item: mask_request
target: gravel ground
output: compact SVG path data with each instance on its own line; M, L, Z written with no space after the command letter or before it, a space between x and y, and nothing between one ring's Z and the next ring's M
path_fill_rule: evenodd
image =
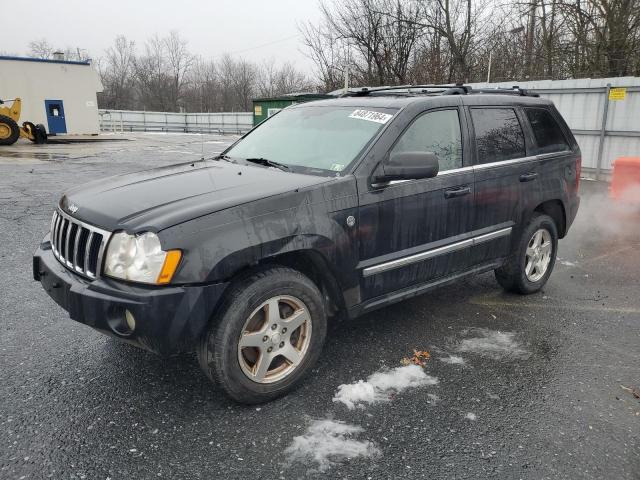
M243 407L230 401L202 375L192 354L165 360L108 338L70 319L32 279L31 255L49 226L53 206L65 188L97 178L200 158L220 151L234 136L132 135L131 140L75 145L34 146L26 143L0 149L0 369L0 478L5 479L288 478L545 478L640 479L640 402L629 389L640 386L640 214L609 205L603 185L583 181L583 203L574 228L560 246L560 260L545 290L525 298L504 293L489 273L332 327L321 359L310 379L294 394L260 407ZM399 385L390 396L380 375L353 388L375 388L377 402L360 404L352 409L334 399L340 385L367 379L372 373L398 367L415 349L432 353L414 384Z

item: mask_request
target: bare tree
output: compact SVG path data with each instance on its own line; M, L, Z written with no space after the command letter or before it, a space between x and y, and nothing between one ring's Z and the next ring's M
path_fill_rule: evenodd
M432 29L445 40L447 48L451 57L451 61L448 76L448 81L469 81L472 77L472 69L476 58L474 50L480 42L477 41L477 32L482 26L482 14L486 5L482 2L469 0L437 0L424 3L427 26Z
M104 88L104 92L102 97L103 105L107 108L111 108L130 109L134 107L135 71L135 60L136 56L135 43L126 39L127 38L121 35L115 38L114 44L105 51L105 57L99 62L99 70Z
M162 40L162 44L165 54L165 67L167 76L170 77L170 82L167 100L174 110L178 110L181 106L181 101L187 84L188 74L194 62L194 57L189 51L187 47L187 41L181 37L176 31L172 31L169 35Z
M571 20L575 32L583 45L583 53L592 59L592 68L599 66L603 70L603 74L610 76L620 76L634 73L634 68L637 64L637 49L640 44L640 0L594 0L586 3L581 0L563 2L562 6L566 14Z
M241 109L245 111L250 110L252 106L252 99L256 90L256 83L258 74L258 70L255 65L245 60L241 59L236 62L233 86L237 101Z
M312 90L329 91L341 88L348 72L351 85L372 85L466 81L485 81L491 62L491 79L500 81L529 79L640 75L640 0L521 0L514 2L498 2L494 0L336 0L332 3L320 3L321 19L316 23L308 22L299 26L305 51L315 65L314 79L310 80L291 63L277 64L272 60L259 65L227 54L215 61L196 57L189 51L187 41L176 32L149 38L138 55L133 42L120 35L95 63L101 75L105 91L99 98L101 106L168 111L234 111L251 109L251 98ZM45 38L29 43L29 56L49 59L56 50ZM68 47L64 51L68 60L85 60L89 58L88 51Z
M292 63L286 62L279 67L273 60L263 62L257 76L257 92L262 97L270 97L299 92L308 91L313 89L310 82L304 74L296 70Z
M137 92L141 103L148 109L162 111L177 111L176 107L169 99L169 94L171 79L167 76L165 49L162 39L156 35L148 40L145 44L144 54L135 58L135 72Z
M36 40L29 43L29 56L36 58L47 59L51 58L55 50L49 43L46 39L39 39L41 40Z
M347 50L344 43L338 42L328 25L322 24L317 26L308 22L299 26L303 39L303 43L307 49L307 53L314 63L316 67L316 74L322 91L330 91L338 89L341 85L343 81L345 69L347 68Z

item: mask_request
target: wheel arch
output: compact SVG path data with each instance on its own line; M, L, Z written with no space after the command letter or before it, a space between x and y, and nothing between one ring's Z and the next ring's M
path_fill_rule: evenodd
M567 232L567 220L566 209L562 201L558 199L546 201L536 206L532 213L540 213L548 215L553 219L558 231L558 238L564 238Z
M340 283L336 274L327 258L317 250L308 248L278 253L264 257L254 264L246 266L235 273L232 277L232 281L252 274L257 270L264 269L270 266L284 266L300 272L316 284L322 295L329 316L335 317L337 313L345 311L345 301Z

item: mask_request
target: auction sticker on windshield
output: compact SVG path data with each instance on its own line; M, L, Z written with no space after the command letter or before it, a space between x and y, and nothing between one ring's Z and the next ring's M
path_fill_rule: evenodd
M379 112L359 109L349 115L350 118L353 118L370 121L383 124L387 123L391 119L393 115Z

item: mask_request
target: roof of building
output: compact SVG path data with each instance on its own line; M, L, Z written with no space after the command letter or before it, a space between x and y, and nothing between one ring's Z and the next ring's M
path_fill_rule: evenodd
M36 62L49 63L60 64L83 65L87 66L91 65L90 60L84 61L70 61L66 60L46 59L25 57L9 56L0 56L0 60L20 61L31 62Z

